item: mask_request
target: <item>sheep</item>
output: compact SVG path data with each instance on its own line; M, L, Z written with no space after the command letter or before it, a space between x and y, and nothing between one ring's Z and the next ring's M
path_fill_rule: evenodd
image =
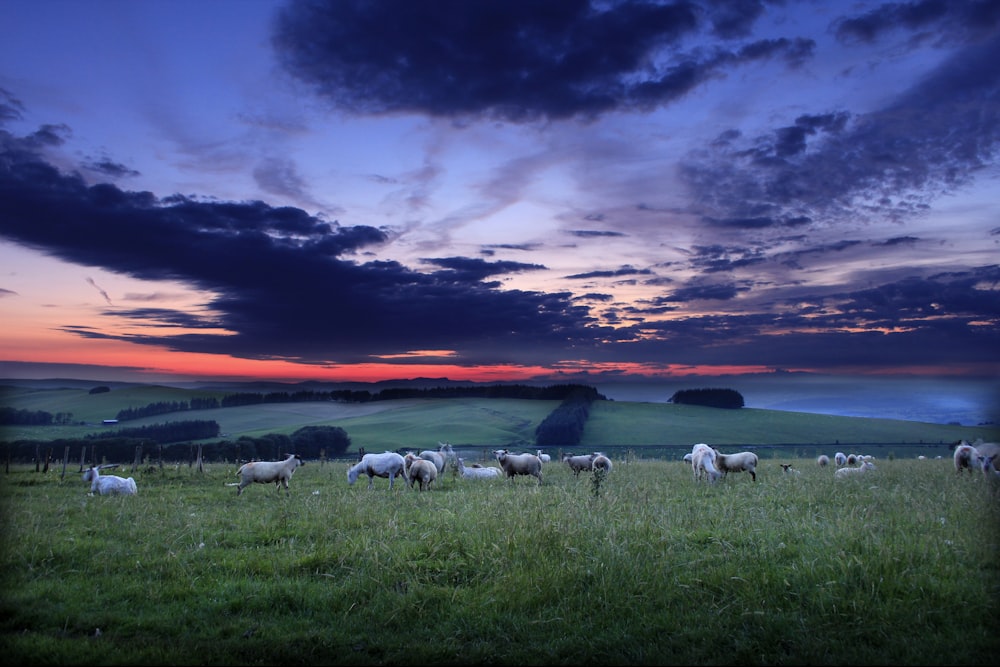
M461 457L457 457L458 470L461 477L471 479L497 479L501 477L501 472L500 468L491 466L485 467L480 466L468 467L464 466L464 461Z
M838 467L847 466L847 457L844 453L840 452L836 452L834 458L835 462Z
M442 443L439 442L439 446L438 450L424 450L419 453L419 458L431 461L435 464L438 473L443 473L448 459L456 457L454 451L450 444Z
M746 471L750 473L752 481L756 482L756 475L755 470L758 463L758 456L754 453L749 451L745 451L732 454L723 454L716 450L716 455L714 461L715 466L723 475L723 477L727 476L728 472L737 472Z
M593 455L577 455L565 454L563 457L563 461L567 464L574 474L578 478L581 471L593 471Z
M112 475L100 475L99 468L93 466L82 474L83 481L91 483L89 495L94 495L95 491L100 495L137 495L137 485L132 477L124 478Z
M505 449L493 451L501 467L509 479L513 479L517 475L530 475L536 477L540 486L542 483L542 463L537 455L528 453L516 454L511 454Z
M241 478L237 488L237 496L241 495L244 488L253 483L274 483L277 491L282 485L286 492L286 496L290 496L288 485L289 480L297 467L305 464L297 454L286 454L287 458L281 461L261 461L244 463L237 471L235 475Z
M783 473L790 476L799 475L800 471L792 467L792 464L778 464L783 468Z
M359 462L348 469L347 476L349 485L353 485L360 473L366 473L369 479L368 489L373 488L373 480L376 476L389 479L389 489L393 488L395 476L405 477L405 462L403 456L395 452L386 451L380 454L366 453Z
M817 463L820 467L824 467L830 464L830 460L828 456L824 454L817 457Z
M957 474L961 474L963 469L968 469L970 473L981 465L978 459L980 455L979 451L974 447L963 440L960 444L955 447L953 457L955 469Z
M706 444L702 443L698 443L693 446L691 463L695 481L700 480L705 474L709 482L713 483L722 477L722 474L715 465L715 461L717 454L715 450Z
M410 488L414 488L414 483L419 483L419 491L429 490L430 486L437 478L438 474L438 470L434 462L421 458L414 458L405 472L405 476L409 481Z
M613 467L611 459L603 454L597 453L593 456L592 463L592 468L595 472L598 470L602 470L606 473L610 473Z
M551 461L551 455L543 453L541 449L538 449L536 454L542 462L542 463L546 463Z
M873 463L869 461L863 461L858 467L843 467L838 469L835 473L835 477L839 479L859 475L875 468Z
M690 464L692 460L692 453L686 453L683 457L683 461L688 464Z

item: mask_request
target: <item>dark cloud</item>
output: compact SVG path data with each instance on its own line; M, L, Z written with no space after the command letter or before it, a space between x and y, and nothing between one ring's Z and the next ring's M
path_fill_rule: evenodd
M968 39L990 34L1000 23L1000 4L994 0L923 0L919 2L901 3L885 3L861 16L840 19L835 24L836 37L845 42L859 41L864 42L874 42L887 33L899 31L907 31L926 35L931 33L936 40Z
M139 172L122 164L106 158L103 158L84 164L84 168L96 173L113 178L118 178L138 176Z
M537 265L458 258L430 260L442 270L423 274L393 262L356 262L349 258L367 247L386 241L385 232L368 226L346 227L289 207L273 207L259 201L223 202L174 195L160 200L148 192L128 192L109 184L87 185L79 175L62 173L23 148L24 142L4 134L0 160L0 235L66 261L149 280L176 279L208 294L204 315L147 309L115 310L113 314L155 327L221 328L230 333L161 333L118 335L67 326L81 336L116 338L178 350L221 353L250 358L284 358L314 363L348 362L413 349L450 347L463 354L490 355L489 348L530 340L535 347L557 348L594 337L596 330L585 308L573 305L570 295L498 290L482 278L541 268Z
M711 33L728 37L742 36L761 12L760 3L675 3L641 2L604 3L579 0L540 2L533 0L437 0L433 2L342 0L335 2L295 0L281 10L275 22L273 42L282 65L334 106L350 112L370 114L408 112L448 117L487 116L518 122L538 119L589 118L611 111L652 109L680 98L700 84L744 63L778 58L795 67L812 55L813 42L796 38L778 38L696 53L683 51L685 39Z
M653 275L652 271L648 269L637 269L633 267L623 267L615 270L601 270L565 276L565 278L570 279L615 278L622 277L648 275Z
M916 85L880 110L850 118L841 111L800 116L795 124L737 146L740 133L734 130L688 160L680 169L705 221L714 225L747 229L774 226L792 226L877 216L898 220L922 211L937 197L968 184L985 167L995 163L1000 140L1000 67L1000 36L960 50Z

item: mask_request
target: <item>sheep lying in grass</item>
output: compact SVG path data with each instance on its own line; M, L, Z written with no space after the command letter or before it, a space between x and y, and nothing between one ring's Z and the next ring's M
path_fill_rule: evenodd
M758 457L755 453L748 451L739 452L734 454L723 454L716 450L716 456L714 462L717 469L722 473L723 477L727 476L728 472L739 472L746 471L750 473L752 481L756 481L756 475L755 471L758 463Z
M380 454L369 453L364 455L360 461L348 469L347 476L349 485L353 485L361 473L367 474L369 480L368 489L373 488L373 480L375 476L389 479L389 489L393 488L394 480L397 476L405 478L405 462L403 456L395 452L386 451Z
M968 469L971 474L976 469L981 469L981 462L979 459L980 453L976 448L962 440L961 443L955 447L953 458L955 469L957 474L961 474L963 470Z
M782 468L784 474L792 476L800 474L800 471L792 467L792 464L779 464Z
M110 475L100 476L99 468L93 466L83 473L83 481L91 483L89 495L94 495L95 492L101 495L137 495L137 485L132 477L126 479L119 476Z
M858 467L843 467L838 469L835 473L835 478L845 478L859 475L875 468L874 464L870 461L863 461Z
M722 477L722 474L715 465L715 460L717 455L716 451L705 443L698 443L693 446L691 463L695 481L698 481L706 476L709 482L713 483Z
M824 454L817 457L817 463L820 467L824 467L830 464L830 460L828 456Z
M471 479L498 479L502 476L500 468L491 466L485 467L480 466L476 467L465 467L463 458L457 457L458 470L461 477Z
M419 483L419 491L429 490L431 484L437 479L438 473L438 469L433 461L422 458L415 457L410 453L404 459L404 479L408 479L411 490L415 483Z
M237 496L241 495L243 489L253 483L274 483L277 491L282 485L290 497L288 483L297 466L304 465L304 461L296 454L286 454L287 458L281 461L265 461L249 462L241 466L235 474L241 478L237 490Z
M494 453L502 469L509 479L513 479L516 475L528 475L536 477L540 486L542 483L542 461L534 454L527 453L517 454L512 454L506 449L495 450Z

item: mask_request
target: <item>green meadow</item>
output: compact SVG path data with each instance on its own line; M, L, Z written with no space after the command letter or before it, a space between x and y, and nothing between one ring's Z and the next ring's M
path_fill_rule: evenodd
M270 485L255 485L235 496L236 464L146 466L133 473L140 491L135 497L89 496L77 468L39 473L31 466L16 466L0 478L4 533L1 560L0 640L8 664L55 665L424 665L431 664L562 665L817 664L992 665L1000 647L995 621L1000 615L1000 490L981 474L957 476L950 460L876 459L877 469L854 479L835 479L832 467L821 468L810 458L790 459L800 474L784 475L777 461L762 459L756 484L743 472L714 484L695 481L686 463L627 454L617 457L608 476L573 475L563 462L545 464L543 485L528 477L487 481L459 479L450 468L426 493L384 479L347 485L348 461L310 461L293 474L289 496Z

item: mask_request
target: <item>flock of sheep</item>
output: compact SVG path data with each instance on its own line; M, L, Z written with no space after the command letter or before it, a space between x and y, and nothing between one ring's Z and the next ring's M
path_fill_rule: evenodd
M493 450L498 466L466 465L449 444L439 442L440 448L403 455L388 451L379 454L367 453L347 471L348 484L352 485L363 474L368 477L371 489L375 477L388 478L390 490L398 476L413 488L426 491L443 472L448 461L453 461L461 478L469 479L512 478L519 475L534 476L541 485L543 464L551 458L540 450L535 453L512 453L505 449ZM695 481L706 480L712 484L732 472L748 472L754 482L759 461L757 454L749 451L725 454L704 443L697 443L683 460L691 465ZM226 486L237 486L237 496L241 495L244 488L254 483L275 484L276 490L282 488L289 494L288 484L295 470L305 462L297 455L290 454L282 461L256 461L243 464L236 473L241 481ZM992 478L1000 478L995 462L1000 453L1000 443L984 443L979 439L975 445L963 441L956 445L953 458L956 473L979 471ZM83 480L90 483L90 495L137 495L135 479L100 474L100 466L93 466L83 473ZM582 455L565 454L562 459L577 478L581 472L602 470L609 474L613 466L611 459L601 452ZM836 478L856 476L875 469L872 455L847 455L837 451L833 460L837 467ZM781 464L784 474L792 475L800 473L789 464ZM816 461L820 467L828 466L831 458L821 454Z

